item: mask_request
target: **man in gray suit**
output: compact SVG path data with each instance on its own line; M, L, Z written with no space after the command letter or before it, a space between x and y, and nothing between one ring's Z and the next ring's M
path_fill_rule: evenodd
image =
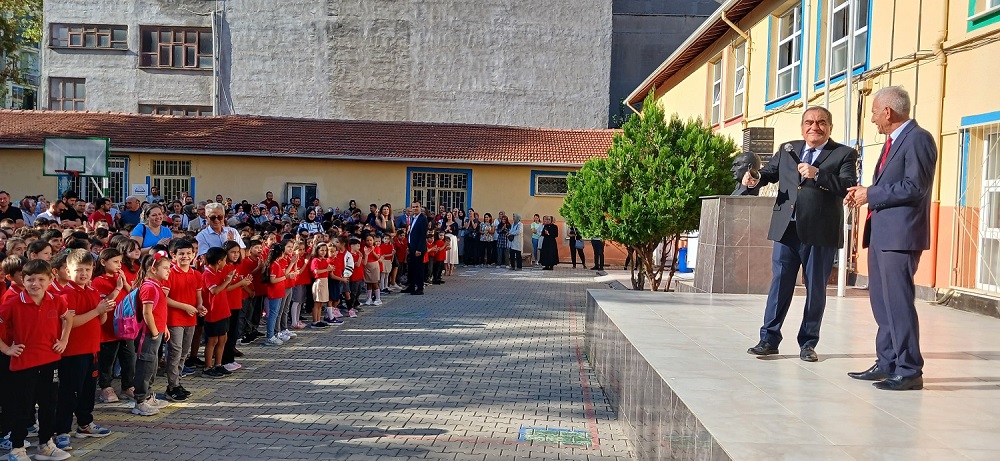
M867 203L869 210L864 229L863 246L868 248L869 294L874 317L878 326L876 341L877 361L869 370L849 373L851 378L876 381L874 387L884 390L915 390L923 387L922 373L923 361L919 345L919 327L915 303L914 275L922 252L930 247L930 195L936 166L937 150L933 136L909 117L911 104L908 93L897 85L880 89L874 96L871 119L880 133L888 136L875 170L872 184L867 187L851 187L844 203L857 207Z

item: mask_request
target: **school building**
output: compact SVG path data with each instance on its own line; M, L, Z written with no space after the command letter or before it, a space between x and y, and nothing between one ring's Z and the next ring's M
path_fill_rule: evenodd
M933 196L932 248L924 253L916 279L922 298L949 291L952 296L971 294L1000 298L1000 89L989 83L990 76L1000 73L1000 0L927 0L920 2L896 2L861 0L728 0L625 100L634 107L655 87L655 100L670 113L703 118L721 133L745 140L745 148L773 134L770 150L754 150L762 154L772 153L784 141L801 139L800 120L804 105L827 106L834 116L833 140L858 145L863 159L860 172L862 185L869 183L885 139L870 122L873 92L888 85L901 85L911 94L913 119L936 136L939 154ZM867 270L866 252L858 243L858 213L853 213L850 264L863 277Z
M0 174L0 184L16 200L25 195L45 194L52 199L60 190L77 189L85 201L99 197L98 184L116 204L123 201L134 183L158 187L164 197L172 198L187 190L197 201L220 195L253 203L264 200L265 191L274 191L275 199L285 203L296 196L306 203L315 196L326 207L346 207L352 198L365 211L369 203L390 203L397 214L413 199L436 211L439 205L488 212L518 213L529 224L533 214L554 215L561 228L563 220L558 212L566 193L566 175L579 169L588 158L606 155L615 130L542 129L485 125L330 120L245 116L191 117L113 113L33 111L0 111L0 150L5 166ZM46 137L82 138L91 137L110 138L109 176L95 181L43 175L43 144ZM609 261L625 259L609 247ZM568 247L560 253L568 260Z

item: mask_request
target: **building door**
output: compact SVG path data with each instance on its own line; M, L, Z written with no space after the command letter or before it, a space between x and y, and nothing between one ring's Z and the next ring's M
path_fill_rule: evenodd
M979 248L977 266L977 288L995 292L1000 291L1000 133L992 133L985 136L983 164L983 188L981 196L979 230Z
M456 208L463 210L468 209L469 183L469 176L467 172L444 171L423 171L415 170L410 172L410 188L409 201L418 201L427 209L437 212L438 206L443 205L449 210Z

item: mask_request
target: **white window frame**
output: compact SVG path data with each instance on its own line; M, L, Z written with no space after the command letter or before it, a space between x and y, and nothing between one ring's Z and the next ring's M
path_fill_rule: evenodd
M800 5L796 5L777 16L778 26L777 44L778 56L776 60L774 78L774 94L772 99L778 99L792 95L800 91L801 41L802 30L801 11ZM790 47L791 62L783 67L778 67L782 48L786 46ZM782 93L779 87L779 83L785 74L790 74L790 85L787 91ZM789 36L781 37L784 30L783 25L785 20L791 20L795 28Z
M849 41L853 39L855 44L853 69L863 66L867 58L866 50L867 46L868 24L868 10L871 6L869 2L868 8L857 8L855 25L859 26L855 30L832 42L827 52L831 54L831 77L838 76L846 71L847 48ZM847 0L839 0L843 3L835 4L838 0L834 0L832 10L828 16L828 27L833 28L836 15L842 11L846 10L844 19L848 23L842 27L850 28L852 14L849 10L851 2ZM844 66L837 67L832 58L842 48L845 58ZM864 47L858 46L864 43Z
M539 196L566 196L566 193L554 193L542 192L539 186L539 180L543 178L560 179L564 181L568 181L567 177L568 176L564 175L538 174L534 174L534 195ZM567 191L568 189L568 182L567 184Z
M733 61L734 65L733 80L733 91L731 109L731 117L735 117L743 115L743 107L745 102L746 84L746 42L744 41L733 48Z
M285 193L285 202L290 204L293 198L300 198L300 206L312 207L312 203L309 198L319 198L319 190L316 183L286 183ZM311 188L314 192L310 197L308 193Z
M992 203L993 194L1000 194L1000 178L990 178L991 172L989 166L1000 161L1000 134L993 133L987 135L984 143L982 187L980 209L982 214L979 220L979 237L976 267L976 288L993 292L1000 292L1000 286L988 283L989 280L1000 281L1000 274L994 273L984 273L984 250L987 246L987 240L993 241L992 245L1000 245L1000 227L987 227L989 223L1000 218L992 215L994 208L1000 208L1000 205Z
M710 112L711 124L714 125L721 123L721 110L723 69L722 62L721 58L711 63L712 73L712 103Z
M972 21L988 15L992 14L1000 9L1000 0L984 0L981 3L977 0L976 7L976 11L966 19Z

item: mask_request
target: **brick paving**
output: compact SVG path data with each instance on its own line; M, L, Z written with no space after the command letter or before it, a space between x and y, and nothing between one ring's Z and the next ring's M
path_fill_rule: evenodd
M593 272L563 268L552 272L529 269L519 272L491 269L458 269L445 285L428 287L425 296L387 295L383 306L370 308L343 326L322 331L304 330L288 344L277 348L243 345L245 369L221 381L188 376L182 383L194 396L147 419L132 415L119 405L98 405L97 422L115 430L110 438L74 440L74 459L211 460L323 460L332 459L387 460L431 459L440 460L615 460L631 458L632 449L582 353L586 288L608 288L594 281ZM588 432L590 447L518 440L523 428L562 429ZM162 392L166 379L157 377L157 391Z

